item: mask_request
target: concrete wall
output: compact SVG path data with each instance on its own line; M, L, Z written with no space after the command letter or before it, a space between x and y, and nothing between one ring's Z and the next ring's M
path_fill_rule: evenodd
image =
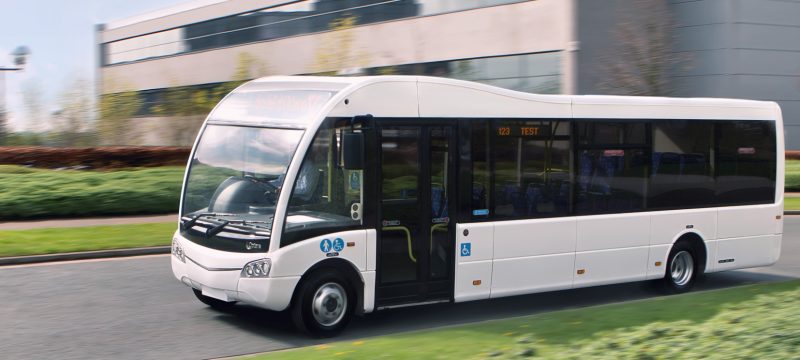
M106 92L149 89L227 81L233 80L239 54L246 53L255 56L267 73L253 75L296 74L356 67L370 67L557 50L565 50L570 41L572 20L568 0L539 0L508 5L359 26L349 31L353 41L351 53L340 63L324 70L316 65L320 52L335 48L342 32L326 32L163 58L100 68ZM109 30L101 36L106 40L119 37L122 30Z
M198 22L205 21L221 17L243 13L288 2L285 0L196 0L158 11L106 24L106 30L102 32L100 38L101 42L108 42L168 29Z
M786 144L789 149L800 149L800 40L800 2L781 0L703 0L675 3L675 9L680 21L678 32L680 50L691 53L691 66L677 81L681 95L726 97L778 101L783 110L786 127Z
M670 2L675 22L675 50L686 60L672 72L672 84L678 97L715 97L738 98L778 101L783 109L786 126L786 143L788 149L800 149L800 40L800 1L780 0L683 0ZM601 63L614 54L614 28L629 1L621 0L579 0L578 17L578 31L580 44L578 74L579 93L601 93L605 90L600 85L608 75Z

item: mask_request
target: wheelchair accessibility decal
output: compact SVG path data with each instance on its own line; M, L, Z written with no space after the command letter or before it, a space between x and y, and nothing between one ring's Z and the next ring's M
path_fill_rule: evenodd
M460 255L463 257L471 256L471 243L462 243L461 246L460 251Z
M325 253L327 257L332 257L339 256L339 252L344 249L344 242L342 238L337 238L332 241L326 238L320 242L320 250Z

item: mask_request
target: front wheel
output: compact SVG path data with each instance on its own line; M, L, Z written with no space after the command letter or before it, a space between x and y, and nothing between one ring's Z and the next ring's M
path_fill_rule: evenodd
M349 284L341 274L333 269L314 272L301 286L291 311L293 320L298 329L311 335L321 337L330 337L338 335L351 319L355 303L354 292Z
M688 292L692 287L697 277L697 266L696 257L688 244L684 243L678 243L673 248L670 253L667 263L667 272L662 282L665 290L669 293L681 293Z

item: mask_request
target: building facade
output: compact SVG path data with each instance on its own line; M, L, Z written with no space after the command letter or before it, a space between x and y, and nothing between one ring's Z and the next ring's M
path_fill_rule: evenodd
M122 93L135 94L138 101L131 123L138 133L136 142L155 144L190 142L209 104L240 81L267 75L312 74L413 74L453 77L522 91L550 94L614 93L606 86L614 74L603 64L613 60L614 49L618 46L617 25L627 20L620 15L631 12L631 0L305 0L196 0L183 5L98 26L100 95L109 98ZM690 54L690 60L669 70L674 96L739 97L782 101L787 125L787 146L800 148L800 142L790 140L800 129L800 98L800 43L788 41L800 34L800 18L790 16L800 13L799 2L779 0L701 0L669 2L676 44L673 52Z

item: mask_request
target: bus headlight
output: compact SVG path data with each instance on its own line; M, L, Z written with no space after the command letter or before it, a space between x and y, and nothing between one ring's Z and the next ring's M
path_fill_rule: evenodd
M258 260L252 261L246 264L242 270L241 276L247 278L263 278L268 277L270 271L271 265L271 259L260 259Z
M173 239L171 249L171 251L172 255L177 257L182 263L185 263L185 254L183 250L178 241L174 238Z

